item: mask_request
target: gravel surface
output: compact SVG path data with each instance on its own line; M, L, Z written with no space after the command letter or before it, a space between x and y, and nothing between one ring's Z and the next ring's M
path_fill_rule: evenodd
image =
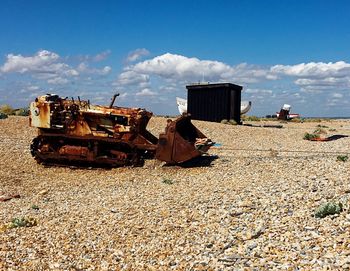
M350 186L350 161L337 161L337 155L350 155L350 137L344 137L328 142L314 142L303 140L304 133L313 131L317 125L324 125L329 135L350 136L350 121L332 121L317 123L283 123L283 129L241 126L193 121L200 130L218 144L209 151L210 155L186 167L166 166L154 160L148 160L143 167L135 168L97 169L75 169L63 167L47 167L37 164L30 154L29 145L36 133L35 129L28 127L28 119L24 117L11 117L0 121L0 197L19 194L20 198L0 202L0 270L274 270L342 270L350 268L350 216L349 212ZM343 203L342 213L319 218L314 217L316 209L326 202ZM166 118L156 117L150 121L149 130L157 136L166 125ZM29 227L7 227L13 218L35 219L36 224ZM251 122L255 125L268 124L268 122Z

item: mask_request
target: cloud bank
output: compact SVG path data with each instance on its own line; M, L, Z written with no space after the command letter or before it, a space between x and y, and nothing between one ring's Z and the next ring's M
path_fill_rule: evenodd
M126 61L127 63L134 62L145 56L149 55L150 53L147 49L143 48L139 49L137 49L129 53L126 59Z
M347 105L346 101L350 98L350 64L344 61L330 62L313 62L290 65L279 64L268 66L244 63L230 65L221 61L202 59L177 54L167 53L143 60L140 59L150 55L149 51L143 48L132 51L124 58L125 62L120 72L111 73L115 69L107 65L101 67L101 62L107 59L111 52L107 50L95 55L89 56L61 57L57 53L46 50L41 50L30 56L24 56L20 54L8 54L0 68L2 79L11 75L17 77L18 92L22 93L39 91L40 87L54 92L61 85L68 93L71 89L82 89L81 93L102 101L104 96L109 97L112 89L122 93L121 100L132 106L141 101L146 108L151 104L173 104L175 95L182 97L186 95L185 84L200 82L230 82L244 86L243 98L253 101L254 107L263 112L286 102L302 105L308 110L306 105L316 103L323 104L323 108L331 106ZM115 77L114 81L106 78L112 74ZM6 90L0 88L0 93L4 93ZM170 108L164 105L164 111ZM33 79L30 83L28 77ZM176 109L175 104L171 106Z
M66 62L56 53L45 50L41 50L32 56L26 56L11 54L7 54L5 63L0 68L1 73L6 74L11 74L16 73L23 74L27 74L37 79L44 80L49 84L65 84L71 81L72 79L84 74L95 75L105 75L109 74L111 70L111 66L106 66L101 69L95 68L90 68L88 63L86 61L81 63L76 67L74 67ZM93 61L100 61L107 56L107 52L97 55L93 59Z
M151 59L128 66L121 75L132 72L145 75L155 75L165 79L171 79L183 81L189 81L193 82L202 80L209 81L221 81L250 82L256 82L260 80L268 80L275 79L275 76L268 70L255 65L248 65L247 63L243 63L236 66L231 66L219 61L207 60L202 60L193 57L191 58L185 56L167 53Z

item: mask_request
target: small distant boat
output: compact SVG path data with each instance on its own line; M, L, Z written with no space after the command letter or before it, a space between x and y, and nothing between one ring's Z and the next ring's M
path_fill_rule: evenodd
M176 97L176 100L178 108L180 114L187 113L187 100L182 98ZM241 101L241 105L240 109L241 115L247 113L251 108L252 102L250 101Z
M281 112L276 112L277 118L280 119L290 120L296 118L300 118L301 116L300 114L294 113L289 113L291 108L292 107L288 104L284 104L280 111Z
M296 113L292 113L287 115L287 119L289 119L300 118L301 116L301 115ZM277 118L279 118L279 113L276 113Z

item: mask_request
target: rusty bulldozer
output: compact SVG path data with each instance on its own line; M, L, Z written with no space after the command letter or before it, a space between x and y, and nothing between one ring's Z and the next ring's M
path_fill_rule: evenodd
M142 166L145 159L155 158L170 164L178 164L192 159L206 153L214 143L197 129L192 123L189 115L184 115L173 121L169 120L164 132L157 138L146 129L147 124L152 116L151 112L138 108L128 108L113 106L118 94L114 95L109 106L91 105L89 101L62 98L54 94L49 94L38 97L30 105L30 126L38 128L38 136L33 139L31 146L31 153L38 163L57 164L101 166L115 167L120 166Z

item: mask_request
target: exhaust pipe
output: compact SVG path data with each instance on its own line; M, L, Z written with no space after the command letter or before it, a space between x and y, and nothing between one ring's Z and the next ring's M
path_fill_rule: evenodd
M116 97L120 95L119 93L115 94L114 94L112 98L111 102L109 106L109 108L112 108L115 101Z

